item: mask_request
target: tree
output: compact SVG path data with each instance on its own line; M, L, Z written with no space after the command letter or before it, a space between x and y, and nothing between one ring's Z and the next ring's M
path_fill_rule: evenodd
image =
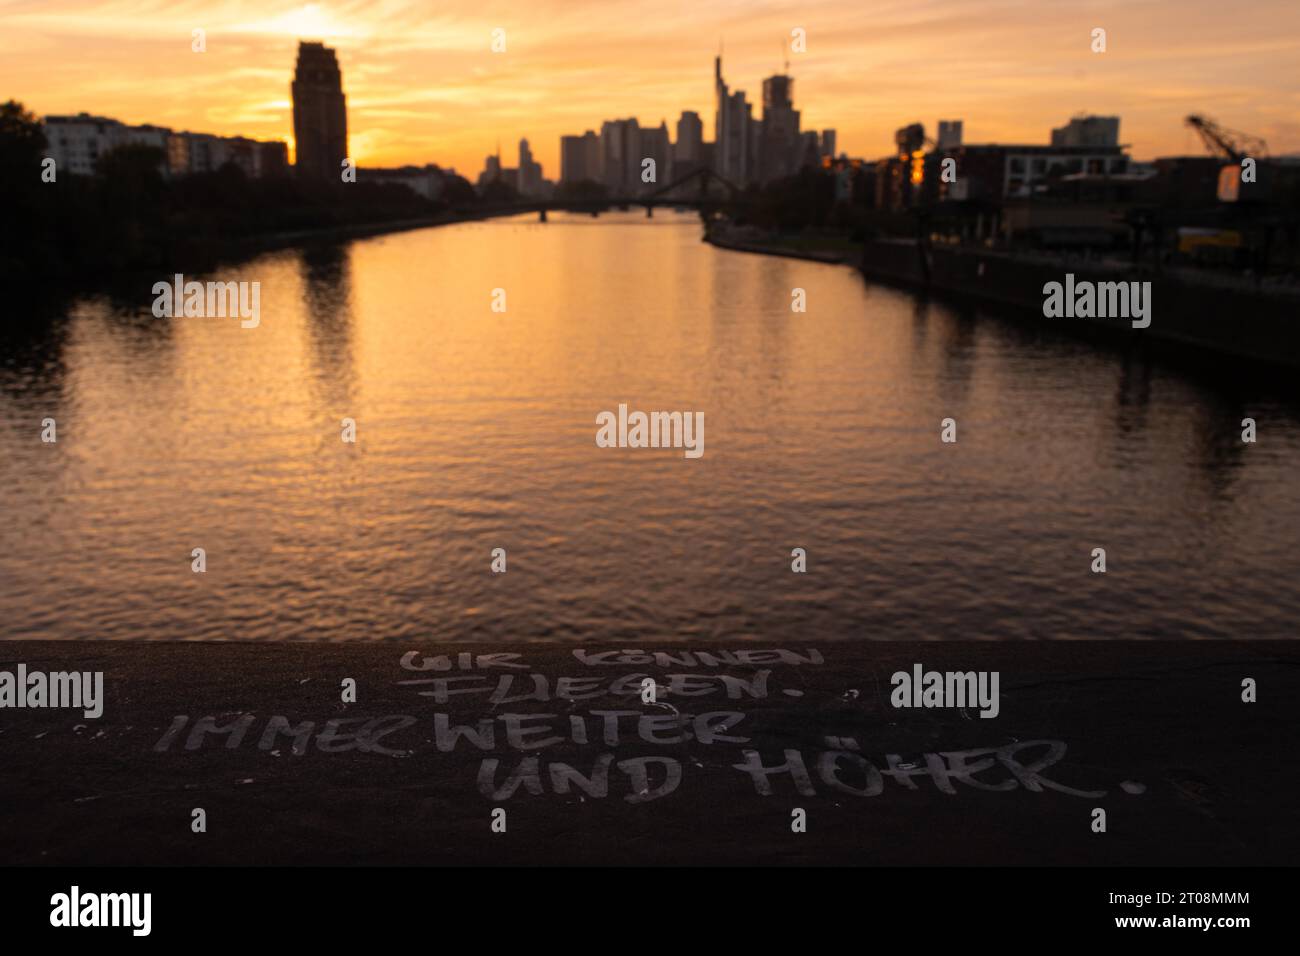
M28 264L34 259L46 259L54 245L48 237L51 227L48 212L56 200L53 185L41 182L42 160L47 143L42 122L15 100L9 100L0 106L0 208L3 212L3 226L0 230L0 281L30 277Z
M445 180L439 199L453 209L466 207L475 204L478 198L472 186L465 178L458 175L448 175Z
M0 166L7 180L10 175L39 174L40 165L47 143L43 124L39 118L13 99L0 105Z
M165 153L160 148L139 144L125 144L109 150L98 158L95 169L96 175L115 184L119 191L138 190L157 192L162 183L162 168L165 161Z
M484 203L490 205L503 205L518 202L519 194L515 188L500 179L495 179L483 186L482 197Z

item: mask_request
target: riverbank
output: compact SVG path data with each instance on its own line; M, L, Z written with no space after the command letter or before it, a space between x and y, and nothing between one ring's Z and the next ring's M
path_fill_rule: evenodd
M846 239L827 238L817 239L804 239L798 236L782 237L765 237L757 232L724 231L716 229L707 230L703 240L717 247L735 251L836 264L858 265L861 257L861 246Z
M234 248L242 256L309 243L336 242L426 228L476 222L497 218L505 218L526 214L514 209L488 209L479 210L459 210L437 215L390 221L338 225L305 230L289 231L248 238Z
M11 287L83 288L126 272L202 271L248 254L303 241L332 241L432 225L452 223L502 214L493 202L475 194L469 183L449 175L438 199L425 197L400 184L370 181L324 182L293 175L250 177L231 164L214 171L174 177L161 175L157 157L147 151L123 151L103 160L94 175L62 174L55 183L31 187L40 175L35 167L15 190L6 242L0 244L0 284Z
M517 211L485 210L460 210L437 215L395 220L325 226L318 228L280 232L243 238L224 243L208 255L211 265L202 271L246 260L261 253L300 246L335 243L376 236L518 215Z
M845 240L841 249L824 252L801 251L795 239L716 229L708 231L704 241L731 250L852 265L873 281L945 297L959 303L990 306L1017 320L1068 328L1077 333L1184 349L1195 357L1221 356L1281 370L1300 368L1300 326L1293 317L1300 311L1300 289L1287 286L1254 284L1245 279L1192 270L1138 271L1121 263L1075 257L987 250L955 245L924 245L908 239L871 239L858 246ZM1135 328L1128 314L1094 318L1044 317L1044 288L1053 282L1063 285L1068 281L1079 287L1089 283L1149 283L1151 316L1148 326Z
M1300 825L1291 806L1300 768L1278 756L1276 742L1300 687L1300 644L1199 642L931 643L686 646L474 645L10 642L2 644L3 670L104 672L103 716L89 720L78 710L0 709L0 853L16 864L692 863L1001 864L1286 864L1300 852ZM925 670L998 672L998 714L981 718L979 707L900 709L891 705L892 674ZM1258 687L1258 704L1241 701L1246 678ZM647 677L657 688L654 704L641 698ZM1105 832L1096 831L1097 809L1105 810Z
M331 225L222 239L178 240L173 246L166 273L202 274L237 265L265 253L284 249L326 246L371 237L518 215L515 211L487 210L461 210L430 216ZM117 293L137 287L142 282L151 287L159 270L136 267L106 271L88 270L78 275L8 287L12 300L24 306L17 317L20 322L26 317L38 321L63 311L69 301L79 296L104 292Z
M1300 290L1259 286L1239 277L1233 281L1193 270L1150 272L1112 261L1031 253L1015 253L951 245L924 246L911 240L871 240L864 245L860 267L868 277L998 307L1022 319L1065 326L1087 333L1174 345L1271 366L1300 367L1300 327L1294 318L1300 307ZM1086 318L1044 317L1045 291L1053 283L1081 288L1109 283L1140 284L1147 290L1146 303L1149 315L1139 320L1130 308L1108 316Z

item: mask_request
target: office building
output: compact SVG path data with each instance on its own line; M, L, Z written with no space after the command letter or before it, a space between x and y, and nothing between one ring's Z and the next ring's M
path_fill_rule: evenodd
M640 132L640 154L636 163L636 177L635 184L639 192L652 191L672 181L672 146L666 121L661 121L660 126L643 128ZM655 179L651 182L644 182L645 159L654 160Z
M808 139L800 136L800 113L793 108L793 78L782 73L765 79L762 86L763 103L756 179L762 183L789 176L804 164ZM813 131L813 163L817 161L816 135Z
M560 182L565 184L586 181L602 182L603 176L603 168L601 164L600 137L593 131L589 130L580 136L574 135L562 136L560 153L561 165Z
M498 145L498 153L485 157L485 166L483 171L478 178L476 184L480 189L492 182L502 179L502 169Z
M747 185L751 177L754 151L759 135L752 118L752 106L747 101L743 91L730 91L722 76L721 56L715 58L715 137L714 170L737 186Z
M519 140L519 163L517 177L517 189L523 196L537 196L541 193L542 175L542 167L533 158L527 138Z
M831 160L836 159L836 154L837 138L835 129L826 129L821 131L821 140L820 144L822 156Z
M676 141L673 152L674 164L681 164L683 168L698 166L703 158L703 124L698 113L691 111L683 111L676 125Z
M602 176L601 180L612 195L632 195L640 191L641 130L635 118L607 121L601 125L600 143Z

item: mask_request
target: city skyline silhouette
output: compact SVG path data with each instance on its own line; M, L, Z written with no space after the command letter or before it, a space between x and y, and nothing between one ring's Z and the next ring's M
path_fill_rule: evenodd
M1185 114L1205 112L1261 135L1278 155L1300 149L1293 105L1300 93L1292 65L1300 55L1300 12L1276 2L1225 29L1208 3L1096 4L1084 10L1033 9L1009 18L1001 4L938 3L921 12L895 9L873 12L838 3L812 11L792 7L745 12L714 3L679 9L620 3L581 13L544 3L525 10L462 3L435 14L414 4L389 5L381 15L362 3L174 4L163 10L121 0L111 3L10 3L3 16L10 28L0 40L12 95L40 115L88 112L121 121L293 142L290 82L299 41L320 41L337 50L347 98L352 158L366 166L436 163L472 178L495 147L527 138L550 178L559 173L560 138L616 117L635 117L644 125L673 124L682 111L698 111L712 136L712 61L721 44L729 83L758 101L762 79L790 64L806 129L837 128L841 152L866 157L887 153L893 130L907 122L963 117L968 142L1039 142L1051 127L1080 112L1122 116L1135 158L1199 153L1199 142L1181 123ZM1090 50L1090 31L1107 29L1107 52ZM791 52L791 30L806 35L806 53ZM192 52L191 34L203 29L206 51ZM492 52L493 30L504 30L504 51ZM1166 29L1176 15L1178 34Z

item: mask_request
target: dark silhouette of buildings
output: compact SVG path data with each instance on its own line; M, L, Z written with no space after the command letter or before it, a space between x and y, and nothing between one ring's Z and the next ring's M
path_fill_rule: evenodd
M296 168L299 174L313 179L339 181L343 162L347 155L347 124L345 99L341 84L341 74L334 50L318 42L300 42L292 92L296 154Z
M793 109L793 79L784 73L765 78L762 85L763 109L760 131L760 143L758 175L761 181L769 181L790 175L802 165L804 158L801 154L800 111ZM814 151L813 163L817 162L815 141L812 147Z
M794 79L786 72L768 77L763 82L763 115L757 119L744 91L731 89L723 79L721 56L715 58L714 83L715 100L714 141L704 140L704 123L697 112L684 110L676 124L676 142L672 140L667 122L644 127L634 118L604 121L599 131L561 137L561 184L570 184L590 180L604 186L610 195L629 196L650 192L702 169L712 170L738 186L766 183L796 174L801 168L826 166L835 156L835 130L800 131L800 111L793 108ZM654 179L648 178L649 160L654 160ZM479 183L494 179L489 167Z
M108 117L94 116L83 112L75 115L50 115L44 119L47 144L45 155L54 159L59 171L85 176L93 175L100 158L123 146L144 146L156 148L160 154L160 171L169 177L216 171L228 164L239 167L249 179L284 175L287 165L287 147L283 141L258 141L242 136L224 136L175 130L150 124L130 125Z
M603 122L600 135L603 175L602 181L612 195L630 195L639 191L641 162L641 129L636 118L620 119Z
M603 167L599 137L593 130L588 130L581 136L562 136L561 141L561 183L575 183L587 180L599 182L603 179Z
M693 166L702 162L704 150L703 124L699 114L693 111L682 111L676 126L677 139L674 151L674 162L687 166Z
M542 166L534 160L528 140L524 138L519 141L519 162L517 176L517 189L524 196L537 196L542 192L543 171Z
M753 178L758 141L757 128L752 119L752 107L742 90L731 91L723 78L721 55L715 57L715 143L714 166L717 173L737 184L746 184Z
M1112 116L1080 115L1071 119L1065 126L1053 129L1051 135L1051 145L1069 147L1114 147L1119 145L1119 135L1120 117Z

